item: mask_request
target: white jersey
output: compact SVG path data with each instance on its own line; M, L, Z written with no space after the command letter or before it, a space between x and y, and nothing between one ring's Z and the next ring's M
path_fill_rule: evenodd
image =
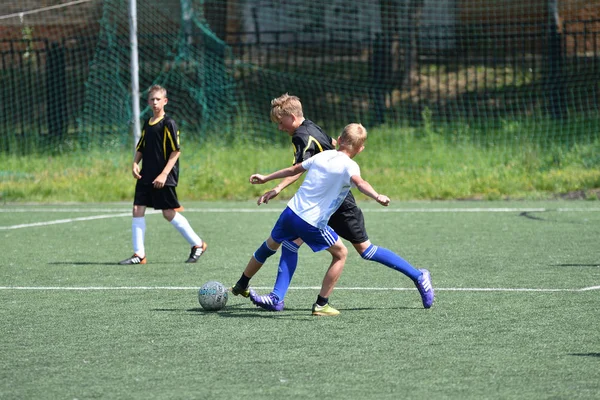
M313 226L322 229L326 227L330 217L339 207L352 187L351 177L355 175L360 176L360 169L357 163L345 154L336 150L328 150L319 153L301 163L307 174L304 181L294 196L288 203L288 207L302 219Z

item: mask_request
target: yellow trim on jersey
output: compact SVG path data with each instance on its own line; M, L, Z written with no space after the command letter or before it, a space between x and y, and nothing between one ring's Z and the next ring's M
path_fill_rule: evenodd
M138 142L136 149L136 151L139 151L140 147L141 147L143 142L144 142L145 136L145 130L142 130L140 140Z
M293 158L292 165L295 165L296 161L296 157L295 156L297 152L297 147L292 143L294 149L293 154Z
M152 126L155 125L164 119L164 114L163 116L158 119L159 120L154 121L154 123L150 122L152 121L152 119L151 117L148 121L148 124Z
M165 156L165 160L167 155L166 149L167 147L167 139L168 137L171 147L171 149L175 152L176 148L173 137L167 126L164 127L163 144L163 152Z
M306 150L310 147L311 142L314 142L319 149L319 152L322 152L323 150L322 146L320 144L314 137L310 136L308 141L307 146L304 151L305 154Z
M319 152L320 152L324 151L321 145L318 140L317 140L313 137L309 135L308 143L307 144L303 152L303 156L310 147L311 142L314 142L319 150ZM294 158L292 164L293 166L296 161L296 160L295 156L298 150L296 146L292 142L292 144L294 148Z

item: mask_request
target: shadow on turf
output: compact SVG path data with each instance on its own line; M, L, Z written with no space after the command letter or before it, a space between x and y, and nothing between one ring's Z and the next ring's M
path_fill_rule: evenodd
M184 312L193 313L201 315L209 315L216 314L221 317L230 318L245 318L249 317L254 318L272 317L277 318L286 318L307 317L305 316L313 317L310 312L310 308L294 308L286 307L284 312L272 312L261 309L257 307L248 307L248 304L236 304L234 305L228 305L225 309L217 311L207 311L200 307L183 310L184 309L153 309L150 311L167 312ZM380 308L374 307L362 307L358 308L340 309L343 313L347 313L355 311L376 310L404 310L417 309L420 307L398 307L392 308L384 307Z
M569 355L573 356L590 357L600 357L600 353L570 353Z
M566 267L596 267L600 266L600 263L585 264L581 264L571 263L573 264L568 263L570 264L557 264L557 266Z
M566 220L561 219L545 218L533 214L542 213L548 213L548 211L543 211L541 212L521 212L518 216L532 220L546 222L558 223L575 224L577 225L582 224L586 224L586 221L572 219Z
M117 265L117 263L115 262L100 262L102 261L96 262L91 262L85 261L87 262L50 262L47 264L52 265Z
M260 308L250 307L246 304L238 304L234 305L229 305L224 309L217 311L207 311L200 307L188 309L153 309L150 311L167 312L184 312L199 315L211 315L215 314L220 317L229 318L262 318L266 317L283 318L297 317L299 315L295 314L276 312L271 312L259 309ZM310 309L300 309L286 308L286 311L297 311L308 312L308 316L310 316Z
M134 267L147 267L148 264L124 265L119 265L118 262L112 261L99 261L95 262L91 261L74 261L68 262L70 261L64 262L49 262L48 265L104 265L117 266L121 268ZM152 265L172 264L172 262L160 262L152 261Z

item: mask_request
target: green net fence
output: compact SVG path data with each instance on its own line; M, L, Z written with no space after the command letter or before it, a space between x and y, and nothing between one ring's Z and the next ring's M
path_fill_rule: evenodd
M277 135L268 117L270 100L286 92L300 96L306 116L324 127L333 137L348 122L362 122L370 131L378 127L392 131L391 146L409 132L434 132L449 141L468 141L488 146L506 147L532 144L543 148L595 143L600 135L598 112L600 81L600 2L585 0L330 0L137 0L140 98L132 99L128 2L124 0L33 1L7 0L0 7L0 91L2 98L0 121L0 152L18 153L38 151L65 151L92 146L132 147L132 101L140 101L142 117L148 117L145 89L156 82L169 90L168 112L174 116L187 140L249 140L258 144Z

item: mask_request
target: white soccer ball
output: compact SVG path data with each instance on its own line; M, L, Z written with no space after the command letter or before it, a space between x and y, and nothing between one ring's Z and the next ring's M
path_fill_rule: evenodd
M219 282L215 281L209 281L202 286L199 290L198 295L198 299L200 304L204 310L211 311L215 311L220 310L224 308L227 302L228 298L228 292L224 285Z

